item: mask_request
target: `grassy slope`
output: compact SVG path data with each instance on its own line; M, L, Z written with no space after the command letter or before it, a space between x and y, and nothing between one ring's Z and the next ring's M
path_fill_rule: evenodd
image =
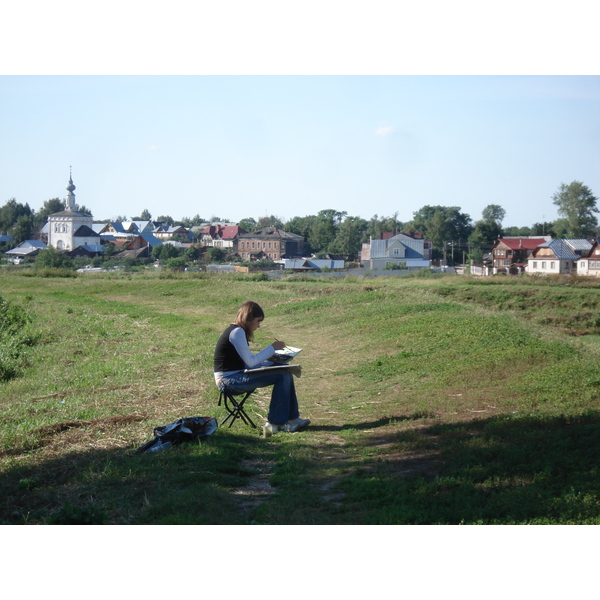
M239 277L184 278L133 277L58 279L31 278L2 273L2 297L30 309L44 341L30 351L23 376L0 384L1 523L93 522L120 523L362 523L599 523L598 438L600 431L598 355L600 326L597 283L573 281L496 279L485 281L448 276L430 280L390 278L371 280L261 282ZM257 349L276 337L304 349L298 360L305 374L297 381L302 414L312 419L309 431L267 439L238 423L231 429L221 429L201 443L182 446L153 456L132 453L152 436L152 428L185 416L222 416L212 378L212 351L216 339L245 299L257 300L268 315L257 336ZM251 404L259 419L266 415L269 394L261 389Z

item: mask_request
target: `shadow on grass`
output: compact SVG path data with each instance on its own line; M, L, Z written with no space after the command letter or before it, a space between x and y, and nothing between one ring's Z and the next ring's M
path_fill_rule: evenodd
M600 524L600 411L591 411L579 416L522 416L510 415L453 424L437 424L417 430L399 431L377 436L377 444L386 445L386 452L375 455L370 465L365 464L339 485L345 495L343 507L338 517L341 522L377 524L510 524L530 523L545 524ZM373 447L375 440L366 436L348 442L359 453Z
M425 424L419 428L405 427L415 416L396 417L337 427L310 427L307 432L266 442L255 435L219 431L198 443L194 442L153 454L137 455L132 449L92 450L48 458L26 467L15 465L0 475L0 522L4 524L37 523L188 524L246 524L250 522L281 524L600 524L600 410L573 416L498 416L466 422ZM240 511L235 491L248 485L255 473L248 463L272 464L269 480L275 491L250 514ZM311 431L357 431L332 444L311 436Z
M309 431L317 431L336 432L354 430L358 431L374 429L377 428L387 426L396 422L419 420L425 418L434 418L435 415L427 413L416 413L412 415L403 415L388 417L384 417L373 421L351 424L339 425L310 425Z
M218 432L203 440L190 442L155 453L136 454L135 449L95 450L76 452L42 460L32 466L16 466L0 474L0 524L245 524L248 518L240 512L231 490L245 486L253 473L243 466L244 459L256 452L256 437L224 435Z

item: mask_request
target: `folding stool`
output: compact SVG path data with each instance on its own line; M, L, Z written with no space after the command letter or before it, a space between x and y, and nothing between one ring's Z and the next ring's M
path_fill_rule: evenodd
M228 413L227 417L222 421L221 426L223 426L231 419L229 426L230 428L239 417L245 424L257 429L257 427L245 411L244 405L249 396L256 390L252 390L247 392L224 388L220 390L220 395L218 405L223 404ZM241 396L244 396L240 399L237 399Z

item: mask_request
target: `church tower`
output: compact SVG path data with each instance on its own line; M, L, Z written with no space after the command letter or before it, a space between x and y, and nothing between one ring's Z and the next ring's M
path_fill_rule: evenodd
M68 192L67 196L64 202L66 210L75 211L76 204L75 201L75 194L73 193L76 187L73 183L72 178L72 172L70 166L70 177L69 182L66 188Z
M73 183L71 170L68 184L66 187L68 193L64 201L65 210L60 212L55 213L48 215L48 245L63 251L71 251L80 245L91 244L98 244L98 235L94 233L92 229L93 221L92 215L80 212L75 210L76 205L74 191L76 187Z

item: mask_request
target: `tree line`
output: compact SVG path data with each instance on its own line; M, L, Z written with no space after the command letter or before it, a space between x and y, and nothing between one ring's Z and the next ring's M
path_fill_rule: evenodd
M398 213L388 216L373 215L369 220L332 209L321 210L316 215L296 216L286 221L274 215L258 218L246 217L237 224L248 232L267 227L276 227L304 236L306 253L314 254L318 257L328 254L342 255L348 258L358 257L363 243L379 237L383 232L404 233L419 232L425 240L431 241L433 258L444 258L448 263L459 262L468 259L478 262L500 236L547 236L570 239L599 237L597 199L589 187L578 181L561 184L552 198L560 216L553 222L537 222L528 227L502 227L506 211L498 204L489 204L483 209L480 220L475 221L457 206L427 205L414 212L412 221L403 222L398 220ZM36 235L46 222L48 215L65 209L58 198L47 200L39 211L32 211L29 206L20 204L13 198L0 208L0 233L9 233L17 244ZM228 221L214 216L205 221L198 215L178 221L162 214L156 221L190 228L205 222ZM138 217L119 217L110 220L119 221L133 220L140 221L152 220L152 216L146 208ZM85 207L81 206L77 210L90 213Z

